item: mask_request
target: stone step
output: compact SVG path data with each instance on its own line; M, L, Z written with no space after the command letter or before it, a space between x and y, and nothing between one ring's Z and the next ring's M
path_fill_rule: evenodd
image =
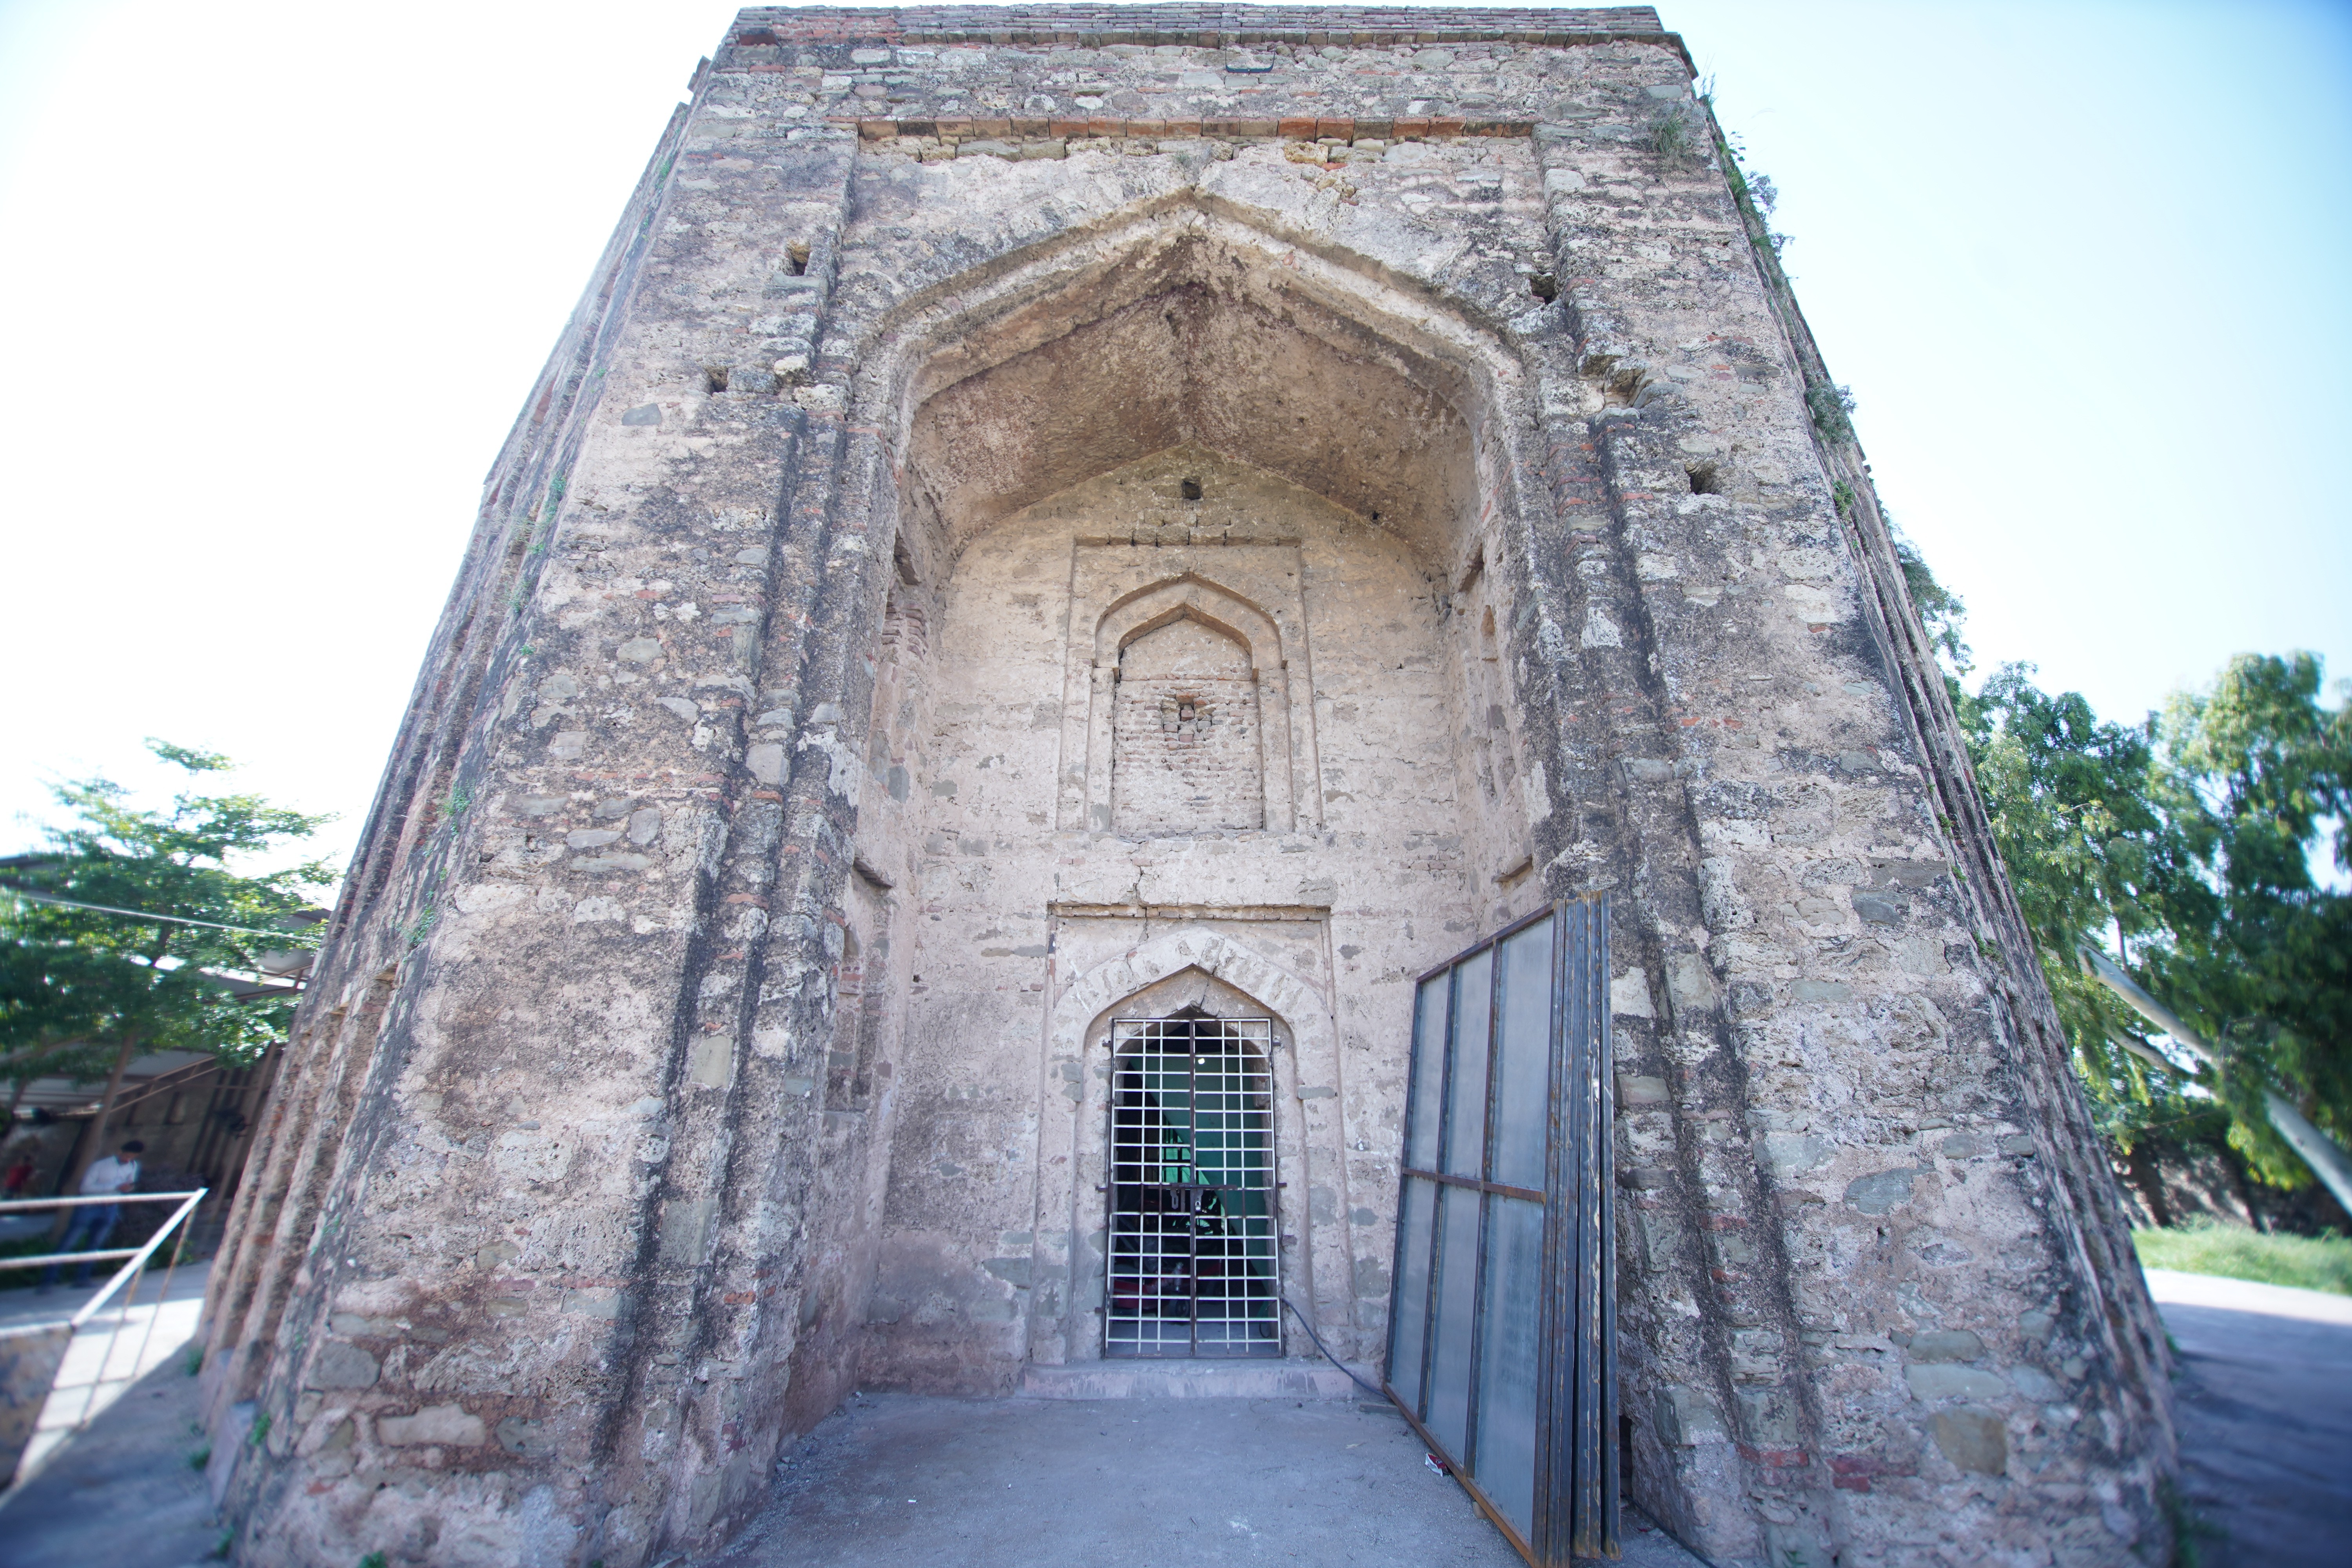
M1336 1399L1363 1396L1364 1392L1340 1369L1323 1358L1267 1360L1102 1360L1053 1366L1032 1363L1024 1367L1015 1394L1020 1397L1070 1400L1181 1397Z

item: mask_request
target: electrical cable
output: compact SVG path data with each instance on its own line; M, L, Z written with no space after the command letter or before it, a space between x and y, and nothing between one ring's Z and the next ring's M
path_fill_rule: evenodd
M197 919L79 902L0 885L0 893L34 902L70 909L127 916L139 920L202 927L285 940L290 933L286 930L273 931L233 925Z
M1330 1352L1306 1316L1296 1305L1284 1297L1282 1302L1292 1312L1320 1352L1360 1387L1384 1403L1391 1403L1385 1391L1369 1383Z

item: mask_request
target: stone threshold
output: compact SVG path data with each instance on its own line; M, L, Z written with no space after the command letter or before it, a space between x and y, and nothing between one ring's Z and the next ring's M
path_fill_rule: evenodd
M1025 1364L1013 1394L1018 1398L1079 1400L1173 1397L1339 1399L1368 1397L1343 1370L1322 1359L1153 1359L1090 1361L1057 1366Z

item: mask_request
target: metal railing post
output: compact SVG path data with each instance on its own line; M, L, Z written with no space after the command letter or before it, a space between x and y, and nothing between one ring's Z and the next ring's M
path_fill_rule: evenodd
M191 1191L157 1194L122 1194L0 1202L0 1214L69 1209L104 1204L121 1205L176 1202L177 1207L142 1246L0 1259L0 1268L41 1268L121 1259L121 1265L102 1288L62 1325L68 1332L68 1343L129 1284L117 1308L118 1319L109 1336L90 1386L91 1394L69 1429L79 1431L93 1418L96 1391L107 1382L117 1345L128 1326L128 1316L139 1292L137 1283L154 1253L167 1240L173 1241L173 1251L128 1375L134 1377L152 1341L156 1321L168 1301L172 1281L184 1252L191 1215L209 1193L208 1187ZM53 1321L21 1326L5 1332L20 1333L36 1329L53 1332L59 1325Z
M2263 1086L2266 1113L2273 1127L2347 1212L2352 1214L2352 1158L2288 1100L2267 1084ZM2222 1065L2223 1057L2174 1013L2136 983L2102 952L2087 947L2083 952L2097 980L2193 1057L2218 1070ZM2174 1065L2153 1058L2147 1050L2120 1041L2135 1055L2168 1068Z

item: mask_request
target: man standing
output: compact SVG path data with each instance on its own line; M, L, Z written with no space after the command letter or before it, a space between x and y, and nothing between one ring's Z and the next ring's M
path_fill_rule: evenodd
M135 1139L123 1142L118 1154L95 1160L82 1176L78 1195L91 1197L127 1193L134 1189L141 1174L138 1156L144 1152L143 1142ZM120 1216L120 1204L90 1204L74 1209L58 1250L67 1253L101 1250ZM93 1264L86 1260L78 1267L75 1281L77 1289L89 1285ZM62 1265L51 1264L44 1272L41 1284L45 1290L55 1285Z

